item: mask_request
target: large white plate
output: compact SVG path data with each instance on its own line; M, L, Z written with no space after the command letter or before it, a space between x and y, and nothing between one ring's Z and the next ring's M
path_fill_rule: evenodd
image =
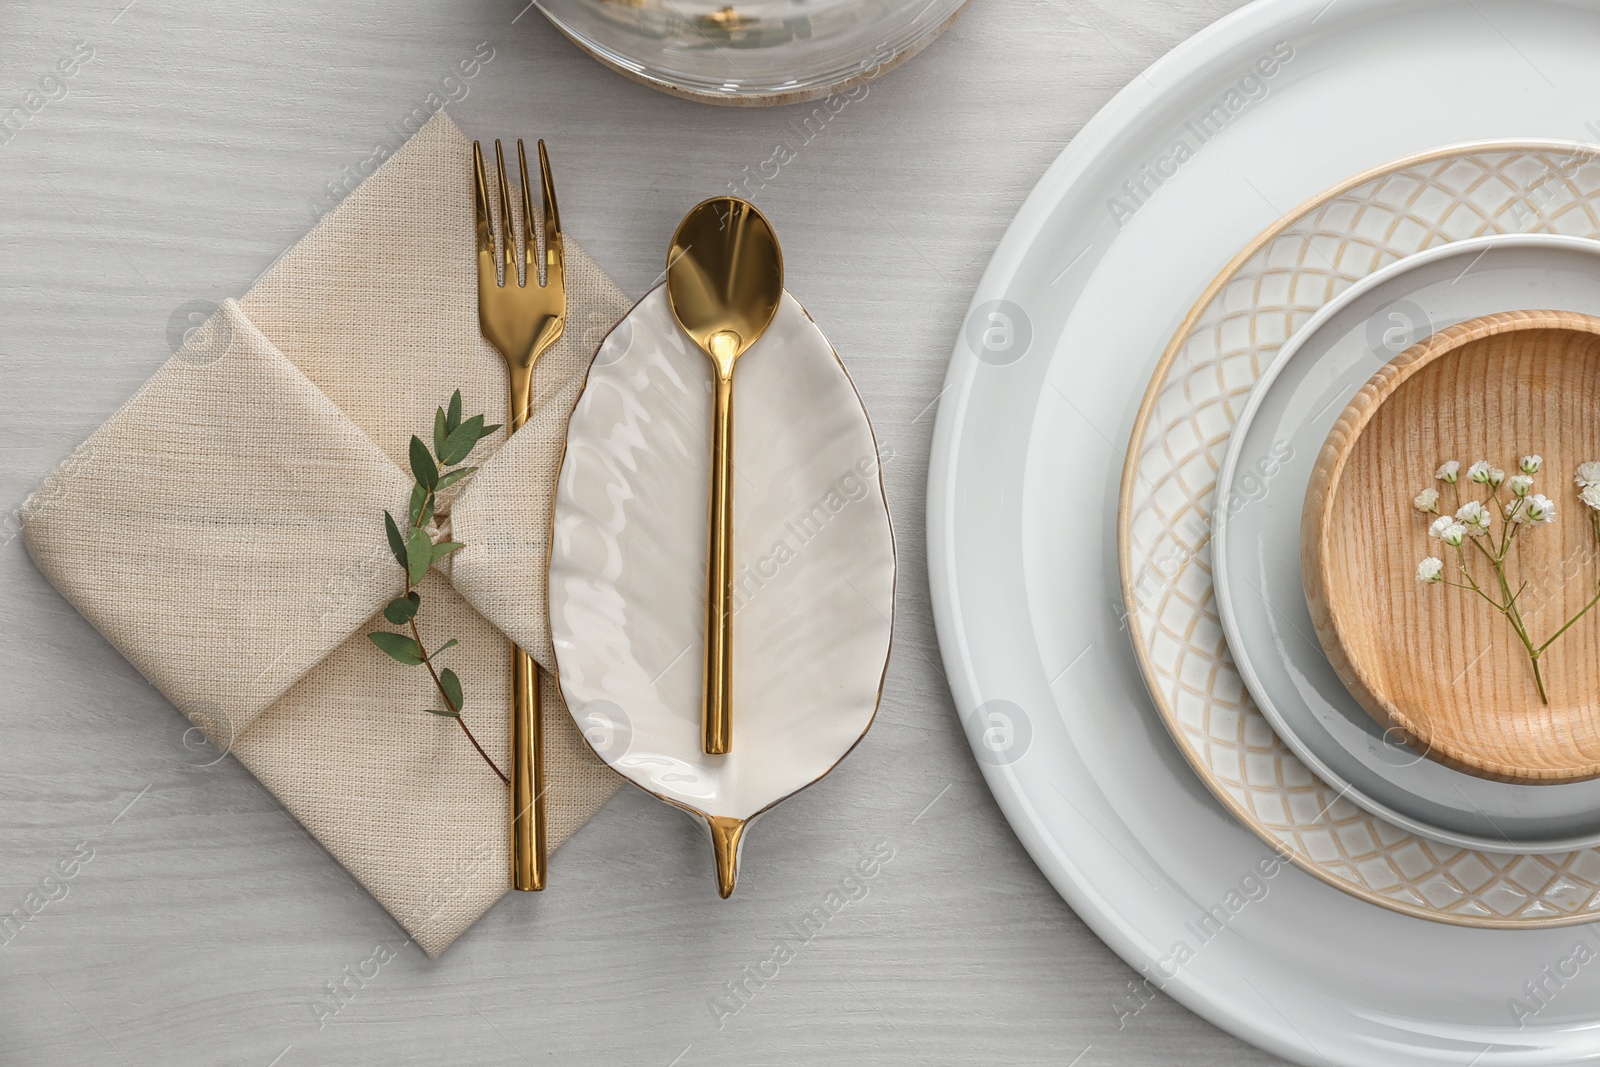
M936 435L929 490L930 577L939 635L954 696L992 791L1040 868L1097 933L1155 985L1228 1030L1303 1064L1567 1064L1600 1058L1600 1014L1577 988L1534 1001L1522 987L1570 960L1586 930L1491 931L1443 926L1380 910L1288 867L1221 809L1188 768L1152 708L1122 630L1114 531L1122 448L1155 359L1205 285L1249 239L1297 203L1361 170L1443 144L1486 138L1592 139L1600 88L1600 13L1595 4L1269 0L1221 21L1152 66L1078 135L1024 204L981 281L954 353Z
M1502 234L1431 247L1362 278L1321 309L1283 348L1258 383L1234 426L1217 484L1212 559L1217 606L1234 663L1272 729L1326 782L1365 809L1418 834L1466 849L1513 853L1564 852L1600 845L1600 779L1552 785L1525 785L1478 778L1423 756L1366 712L1339 680L1317 639L1306 602L1301 569L1301 513L1310 476L1328 433L1354 396L1389 358L1435 331L1493 312L1550 308L1600 315L1600 241L1552 234ZM1418 489L1430 483L1432 470L1418 471Z

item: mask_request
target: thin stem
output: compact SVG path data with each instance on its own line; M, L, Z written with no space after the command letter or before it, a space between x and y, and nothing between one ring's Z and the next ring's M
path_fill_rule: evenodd
M1537 651L1541 653L1593 608L1600 600L1600 582L1597 582L1597 590L1595 596L1589 601L1571 618L1565 623L1540 646ZM1591 516L1591 523L1594 529L1597 543L1600 543L1600 512Z
M1524 646L1528 655L1542 703L1548 704L1547 694L1538 660L1543 648L1535 648L1516 603L1526 586L1525 581L1514 594L1505 572L1504 561L1517 531L1509 521L1497 553L1491 551L1476 540L1472 542L1489 561L1504 599L1503 603L1496 601L1481 589L1471 575L1466 565L1464 551L1458 548L1461 555L1461 570L1474 590L1503 614Z
M1551 644L1576 623L1593 607L1600 602L1600 591L1597 591L1595 596L1581 609L1537 649L1538 652L1543 652Z
M465 722L461 710L450 698L423 644L414 616L410 623L413 638L422 651L423 661L446 707L458 723L468 739L483 759L506 785L510 786L510 779L489 756L475 737Z
M1467 588L1481 596L1497 610L1505 614L1506 607L1491 597L1481 589L1472 576L1467 566L1463 547L1457 545L1459 568L1468 584L1463 586L1458 583L1448 583L1463 588Z
M1481 597L1491 606L1504 615L1506 611L1505 607L1496 601L1480 588L1473 584L1465 584L1446 580L1444 584L1470 591L1475 593Z
M1525 579L1520 584L1516 593L1511 596L1510 606L1515 606L1522 594L1526 591L1528 584Z
M1517 509L1513 509L1506 521L1506 532L1499 558L1503 561L1507 555L1513 542L1520 532L1522 524L1515 521L1514 517L1517 513Z
M1448 586L1476 593L1498 611L1504 613L1505 609L1485 592L1473 585L1441 579L1442 583Z

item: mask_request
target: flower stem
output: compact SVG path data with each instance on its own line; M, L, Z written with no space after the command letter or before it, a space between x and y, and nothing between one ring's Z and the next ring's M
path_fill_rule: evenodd
M1549 701L1538 662L1538 652L1530 652L1530 661L1533 671L1537 688L1543 704L1548 705Z
M1573 616L1568 620L1538 648L1536 652L1542 652L1587 614L1600 600L1600 583L1597 583L1597 590L1595 595ZM1600 513L1591 517L1597 543L1600 544Z
M1489 562L1504 600L1498 601L1483 590L1472 576L1468 567L1464 547L1458 546L1459 566L1469 588L1478 594L1505 617L1527 652L1542 704L1548 704L1548 696L1538 661L1540 654L1548 644L1535 648L1516 602L1526 588L1525 581L1513 594L1506 572L1504 562L1513 544L1517 531L1514 524L1507 520L1499 545L1494 545L1492 535L1487 535L1493 550L1474 538L1471 542ZM1493 503L1499 511L1498 492L1492 491L1485 504ZM1600 602L1600 591L1595 599ZM1600 525L1596 535L1600 538Z

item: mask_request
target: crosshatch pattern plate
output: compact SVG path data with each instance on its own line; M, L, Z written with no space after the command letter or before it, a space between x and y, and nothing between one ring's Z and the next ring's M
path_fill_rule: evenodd
M1516 928L1584 922L1600 917L1600 849L1522 856L1464 850L1423 839L1364 811L1317 778L1277 736L1251 700L1226 646L1215 600L1209 543L1217 477L1234 423L1256 381L1285 341L1323 305L1358 279L1404 256L1438 245L1495 232L1548 232L1600 238L1600 150L1568 142L1484 142L1435 150L1369 171L1310 200L1264 231L1227 266L1196 303L1162 356L1135 422L1123 480L1118 532L1123 590L1134 648L1153 698L1180 749L1210 789L1247 826L1309 873L1346 892L1405 914L1461 925Z

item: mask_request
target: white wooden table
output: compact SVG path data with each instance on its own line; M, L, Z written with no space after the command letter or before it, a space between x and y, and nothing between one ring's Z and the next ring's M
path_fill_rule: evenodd
M627 790L553 858L549 892L508 897L438 962L431 962L232 759L206 767L183 744L187 723L39 576L5 517L0 540L0 916L23 902L64 859L93 854L26 927L0 942L0 1065L58 1065L645 1064L851 1063L1260 1064L1275 1062L1161 998L1127 1015L1132 974L1055 895L1007 828L964 741L939 664L927 593L922 513L929 442L948 355L977 277L1023 197L1084 121L1148 63L1237 4L1236 0L980 0L924 54L873 86L807 142L790 124L804 112L719 110L672 99L620 79L578 52L520 0L246 4L165 0L0 5L0 110L11 108L76 47L94 56L0 147L0 504L8 513L170 354L169 322L241 292L335 200L377 146L396 147L404 118L438 91L469 135L544 136L560 158L563 223L634 296L658 274L669 234L689 204L741 182L783 142L797 153L755 196L783 235L789 281L846 359L892 459L886 469L903 566L895 653L876 729L834 775L766 817L747 847L738 896L718 901L706 844L682 817ZM802 943L794 929L866 852L893 850L866 893ZM473 79L446 85L460 59L492 53ZM772 977L765 963L785 936L795 956Z

